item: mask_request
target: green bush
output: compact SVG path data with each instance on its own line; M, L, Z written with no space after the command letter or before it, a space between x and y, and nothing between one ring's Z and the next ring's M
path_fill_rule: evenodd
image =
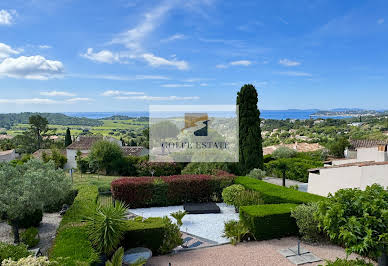
M266 205L248 206L244 206L240 207L240 220L247 226L249 230L254 236L256 240L260 240L278 238L286 236L294 235L298 235L298 230L294 217L293 219L290 215L291 210L297 206L296 204L268 204Z
M234 205L236 197L237 197L239 193L245 190L244 186L237 184L233 185L232 185L223 189L222 193L222 197L224 202L229 205Z
M40 209L38 209L33 212L34 213L29 214L25 214L23 218L15 222L18 224L19 228L24 228L37 227L39 226L41 221L42 221L43 215L43 211Z
M239 221L233 220L224 223L224 232L223 237L230 239L232 245L235 245L240 242L243 237L249 233L249 230L245 224Z
M281 158L283 159L274 160L270 162L265 164L265 168L267 172L278 177L283 177L283 166L286 165L285 172L286 178L292 180L303 182L308 182L308 178L309 174L308 170L312 168L323 167L323 161L315 161L298 158Z
M325 266L373 266L373 263L368 263L365 261L361 259L352 260L344 259L337 258L335 261L331 261L327 260L325 262Z
M49 261L47 257L35 257L31 255L25 258L22 258L16 261L8 259L9 260L4 260L2 264L4 266L56 266L61 265L57 263L59 262L53 261Z
M291 211L291 216L296 219L296 222L299 229L299 233L301 234L303 239L307 241L316 242L320 240L322 236L318 227L318 220L314 217L316 212L318 211L318 207L317 203L311 203L307 204L303 204L298 206Z
M274 159L288 158L292 158L296 156L297 152L293 149L286 147L279 147L272 153L272 157L276 158Z
M27 257L32 254L27 250L27 246L23 244L17 245L8 244L0 242L0 264L1 266L1 262L6 259L18 260L21 258Z
M39 242L40 240L38 232L38 229L34 227L31 227L27 229L22 233L21 234L20 239L21 237L21 242L25 244L30 248L32 248L36 246Z
M376 258L384 253L388 253L388 191L378 184L370 185L363 191L359 189L340 189L333 195L329 194L328 199L319 203L319 209L317 213L318 220L321 227L329 236L331 240L338 242L344 245L348 254L355 253L373 258Z
M45 212L52 213L57 212L61 210L64 204L71 206L74 201L74 200L77 195L78 191L75 189L73 189L68 192L64 199L59 201L48 204L44 206L44 210Z
M98 251L108 256L111 255L118 246L121 240L126 229L126 218L127 210L125 205L120 202L116 202L115 206L112 203L104 206L99 206L94 212L93 216L87 218L87 228L90 240Z
M263 204L263 201L260 196L260 193L250 190L245 190L240 192L239 192L234 200L234 204L233 205L238 209L242 206L258 205Z
M247 176L261 180L266 176L266 171L262 170L258 168L254 168L256 169L252 169L247 175Z
M224 162L191 162L182 170L182 174L206 174L213 175L217 173L217 170L221 170L223 171L230 172L229 168L228 163Z
M99 255L94 249L91 242L89 241L86 227L84 221L86 218L92 216L97 206L98 190L97 186L87 185L78 187L78 193L73 203L64 216L61 222L52 248L49 255L50 259L58 261L62 258L67 258L60 264L66 266L73 266L81 264L92 264L98 261Z
M140 217L136 217L135 219L128 221L128 228L124 235L124 237L121 244L125 249L138 247L141 246L146 247L152 250L153 254L164 254L170 252L174 248L182 243L181 235L177 226L171 223L171 221L167 218L149 218L144 220Z
M248 177L237 177L234 183L243 185L246 189L250 189L259 192L265 204L269 204L288 203L300 204L320 201L326 198L321 196L304 192L298 191L288 188L268 183L263 181Z

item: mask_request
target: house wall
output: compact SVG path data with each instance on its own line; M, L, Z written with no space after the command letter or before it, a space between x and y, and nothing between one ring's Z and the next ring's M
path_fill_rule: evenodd
M308 183L308 192L311 193L326 196L330 193L333 193L342 188L351 188L360 187L360 183L361 173L360 168L356 166L349 167L329 168L320 169L320 174L310 173Z
M78 150L67 149L66 152L67 158L67 162L64 168L65 169L76 169L77 167L76 157L77 155ZM81 150L82 153L88 153L91 151L87 150Z
M320 169L320 174L309 173L308 192L311 193L326 196L330 193L334 194L337 190L345 188L356 188L365 189L369 185L376 183L386 187L388 186L388 165L374 165L370 166L365 166L361 167L357 166L353 166L334 168L326 168Z
M358 148L357 151L357 160L360 161L371 161L382 162L386 160L387 154L386 152L382 151L378 151L378 149L377 147L374 147L370 148Z

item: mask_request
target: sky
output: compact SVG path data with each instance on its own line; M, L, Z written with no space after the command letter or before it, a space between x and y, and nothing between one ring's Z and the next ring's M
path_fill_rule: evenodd
M270 1L246 0L242 1L202 0L170 0L166 1L114 0L0 0L0 113L31 111L48 112L109 112L146 111L150 104L198 105L235 104L237 91L246 83L255 85L259 95L259 108L264 110L353 108L376 109L388 109L388 0L361 1L357 0L278 0Z

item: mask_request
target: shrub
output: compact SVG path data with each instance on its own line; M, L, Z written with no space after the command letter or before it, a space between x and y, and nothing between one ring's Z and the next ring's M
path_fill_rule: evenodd
M71 189L67 194L64 199L60 200L61 201L51 203L44 206L44 211L50 213L52 213L57 212L61 210L64 204L71 206L74 201L74 200L77 195L77 190L75 189Z
M250 189L259 192L265 204L291 203L300 204L312 202L316 202L325 199L325 197L305 192L298 191L288 188L268 183L263 181L248 177L238 177L235 179L235 183L243 185L246 189Z
M295 180L302 182L308 182L309 169L323 166L323 163L320 161L314 161L297 158L284 158L275 160L265 164L265 168L267 172L279 177L283 177L283 170L285 170L285 175L287 179ZM287 168L283 169L283 167L285 164Z
M111 204L103 206L99 206L96 210L93 216L88 217L87 228L90 240L95 248L100 252L106 255L110 256L118 246L123 236L124 232L126 228L126 216L127 210L125 206L121 202L117 202L114 206Z
M86 173L89 169L89 160L86 158L79 158L81 159L77 159L77 168L82 174Z
M268 204L266 205L248 206L244 206L240 207L240 220L247 226L249 230L254 236L258 240L270 239L293 235L297 235L298 230L294 217L293 219L290 215L291 210L297 206L296 204Z
M238 209L242 206L258 205L263 204L263 200L261 198L259 193L255 191L249 190L245 190L240 192L239 192L236 197L233 205Z
M39 242L40 240L38 232L38 229L34 227L31 227L27 229L22 233L21 234L21 242L25 244L30 248L32 248L36 246Z
M222 162L191 162L182 170L182 174L205 174L212 175L216 174L218 170L221 170L226 172L230 172L229 168L228 163Z
M293 149L286 147L279 147L272 153L272 157L274 157L276 159L287 158L291 158L296 156L297 152Z
M159 177L160 176L167 176L180 174L181 170L181 169L180 165L172 162L142 162L136 166L138 175L141 176L149 176L151 175Z
M299 233L301 234L303 239L307 241L316 242L322 237L319 230L318 225L318 221L314 216L318 209L317 203L311 203L307 204L303 204L298 206L291 211L291 215L296 221L297 225L299 229Z
M249 233L249 230L246 225L241 222L233 220L224 223L224 232L223 237L230 239L232 245L235 245L240 242L243 237Z
M89 156L89 160L90 166L98 171L105 171L107 175L115 172L114 164L115 162L123 158L123 152L118 144L110 141L100 140L93 144Z
M373 266L373 263L368 263L364 260L360 259L353 260L343 259L338 258L334 261L325 260L325 266Z
M50 262L47 257L35 257L30 255L26 258L22 258L16 261L10 259L8 260L3 261L2 265L5 266L48 266L61 265L57 262L53 261Z
M171 215L177 222L177 224L180 228L183 224L182 220L187 213L185 212L187 211L180 211L182 210L178 211L173 213L171 213Z
M14 221L18 224L19 228L24 228L37 227L39 226L41 221L42 221L43 215L43 211L40 209L38 209L33 212L29 214L26 214L19 220Z
M162 244L158 250L160 254L166 254L170 252L176 247L184 243L181 237L182 236L179 227L171 222L171 221L168 217L164 217L163 219L164 227L164 231L163 240Z
M27 250L27 246L23 244L17 245L8 244L0 242L0 264L1 266L1 262L6 259L18 260L25 257L27 257L32 254Z
M116 179L111 183L111 187L113 198L124 202L132 208L155 206L177 205L187 202L208 202L213 200L213 198L221 198L222 189L232 183L234 178L233 176L220 176L198 175L180 175L176 176L161 177L155 182L156 178L148 177L126 178Z
M123 262L124 253L124 249L121 247L118 249L117 249L112 257L111 261L107 261L105 265L106 266L122 266Z
M234 205L236 197L240 194L239 193L245 190L244 186L237 184L236 184L225 188L222 193L222 197L224 202L229 205Z
M128 226L121 244L122 244L125 249L137 247L142 246L146 247L152 250L153 254L163 254L168 253L177 246L182 244L181 234L178 227L172 223L167 217L163 218L149 218L144 220L140 217L136 219L127 221Z
M317 217L321 228L329 235L330 239L343 244L346 248L347 253L357 253L361 255L376 258L384 253L388 253L388 192L380 185L375 184L368 187L363 191L359 189L341 189L333 195L329 194L328 200L320 202Z
M262 170L258 168L254 168L256 169L252 169L247 175L247 176L261 180L262 178L266 176L266 171Z
M112 162L110 173L115 175L126 176L136 176L137 174L137 170L135 165L133 164L131 159L127 157L123 157L121 158L116 160Z
M67 158L65 155L61 154L59 150L57 149L51 149L51 154L49 155L44 152L43 152L42 156L42 160L46 163L50 161L53 161L57 169L60 168L62 168L62 170L67 162Z

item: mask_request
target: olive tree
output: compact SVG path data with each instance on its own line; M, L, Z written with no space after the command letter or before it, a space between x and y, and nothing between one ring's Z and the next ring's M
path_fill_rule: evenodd
M0 186L1 190L0 197L0 217L9 221L13 230L15 243L19 243L19 222L25 217L32 214L38 210L43 210L44 206L55 204L64 199L71 189L71 184L65 173L61 170L57 170L53 162L44 163L39 160L33 159L22 165L18 165L14 166L7 164L0 168Z

